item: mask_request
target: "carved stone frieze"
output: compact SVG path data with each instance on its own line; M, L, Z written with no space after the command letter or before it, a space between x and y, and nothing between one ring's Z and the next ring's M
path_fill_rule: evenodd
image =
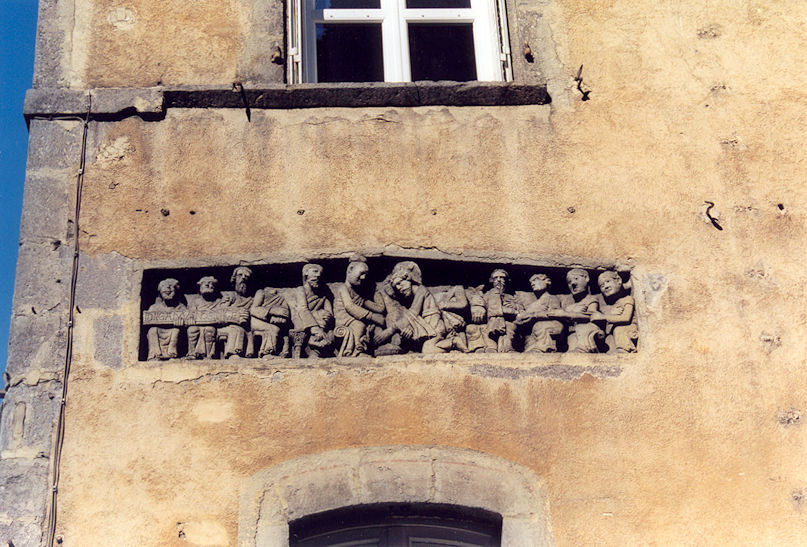
M370 357L411 353L635 353L639 336L629 273L611 269L547 268L516 264L507 265L432 259L402 260L354 255L348 261L335 259L309 263L145 271L143 276L141 359L295 358Z

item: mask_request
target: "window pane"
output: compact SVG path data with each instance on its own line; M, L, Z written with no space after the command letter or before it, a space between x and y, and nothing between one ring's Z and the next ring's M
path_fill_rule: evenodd
M439 540L428 538L410 538L409 547L487 547L483 544L471 543L458 541L446 540Z
M384 79L382 49L381 24L329 24L316 24L317 54L317 78L319 82L378 82Z
M406 0L406 7L410 9L421 8L458 8L462 9L471 7L470 0Z
M473 38L473 28L471 23L453 24L409 23L408 28L412 80L440 80L469 81L477 79Z
M328 9L380 9L380 0L315 0L315 10Z

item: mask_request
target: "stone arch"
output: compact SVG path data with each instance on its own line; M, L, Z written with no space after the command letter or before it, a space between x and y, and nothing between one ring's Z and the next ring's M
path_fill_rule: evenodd
M535 547L553 545L545 482L530 469L501 458L477 451L451 447L390 446L350 448L299 457L258 472L247 480L241 494L239 525L239 547L288 546L289 521L319 512L353 505L390 502L412 502L439 503L481 508L501 514L503 518L502 546Z

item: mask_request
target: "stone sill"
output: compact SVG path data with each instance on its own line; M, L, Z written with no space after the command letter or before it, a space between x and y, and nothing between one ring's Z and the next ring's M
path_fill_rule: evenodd
M236 357L225 360L197 360L175 359L163 361L134 361L121 371L148 381L151 377L181 381L222 374L234 374L259 377L270 376L279 372L341 372L360 371L364 373L390 371L419 373L426 370L458 369L472 375L493 379L516 380L534 377L566 381L575 380L587 375L602 379L620 377L624 366L635 366L640 358L640 354L585 354L573 353L551 354L516 354L446 354L438 355L408 354L373 358L367 357L308 359L277 358L273 359L243 358Z
M550 104L551 100L544 85L531 85L506 82L413 82L408 83L359 83L270 85L253 89L235 90L231 87L211 86L195 86L144 88L103 88L88 90L78 90L59 88L38 88L27 90L24 106L24 117L29 121L34 118L85 117L89 110L90 120L113 121L136 115L151 122L163 119L168 108L206 108L269 109L389 107L448 106L509 106Z

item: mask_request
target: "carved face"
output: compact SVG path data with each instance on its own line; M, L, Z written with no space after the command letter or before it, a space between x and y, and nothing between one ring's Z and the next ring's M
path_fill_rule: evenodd
M504 292L506 289L509 277L506 271L501 269L496 269L498 270L494 270L490 277L490 281L493 288L500 292Z
M536 274L530 277L530 285L532 289L535 293L542 293L548 290L551 284L549 277L544 274Z
M618 294L622 289L622 281L620 276L615 272L609 271L601 273L598 279L598 284L603 295L607 297L612 297Z
M365 279L369 269L366 263L360 262L355 263L351 263L348 268L346 274L346 279L349 284L353 286L359 286Z
M217 284L217 280L213 277L207 276L200 279L198 283L199 289L199 293L204 296L208 296L213 295L216 291Z
M167 302L170 302L174 300L177 294L177 285L170 283L160 284L159 289L159 293L162 299Z
M233 285L236 292L241 295L245 295L248 291L248 286L249 280L251 276L251 272L244 268L238 268L233 274Z
M322 269L314 267L312 268L307 268L304 272L304 282L314 289L320 288L320 278L322 273Z
M576 295L587 292L590 279L588 274L585 270L577 269L572 269L567 274L567 281L570 292L574 295Z
M412 297L413 291L412 282L408 278L402 277L397 277L392 280L392 284L396 291L403 296L407 298Z

